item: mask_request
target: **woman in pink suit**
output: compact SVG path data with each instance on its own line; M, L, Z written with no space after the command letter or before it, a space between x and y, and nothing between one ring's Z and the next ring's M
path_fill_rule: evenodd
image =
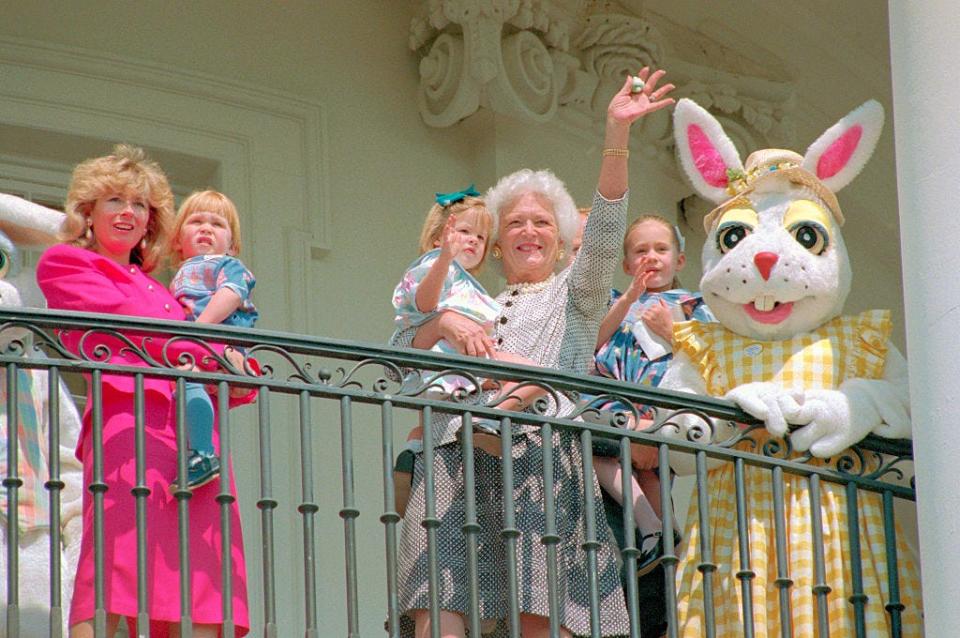
M65 242L47 250L38 262L36 278L51 308L183 320L185 313L163 285L149 276L165 250L173 215L173 196L164 173L138 149L121 145L111 155L84 161L74 171L66 203ZM102 377L103 433L103 478L108 487L104 499L104 595L108 633L111 637L122 617L132 626L137 613L136 506L131 490L136 486L134 377L108 374ZM148 609L152 636L178 636L181 616L177 502L167 489L177 477L177 457L175 384L170 380L144 377L144 397L147 504L147 563ZM189 542L193 635L202 638L219 636L223 625L222 538L216 483L197 489L189 502ZM85 492L83 507L83 539L76 585L70 613L71 638L86 638L94 634L94 511L92 494ZM230 552L232 569L232 611L237 636L245 635L249 629L244 558L237 503L231 506ZM81 344L88 358L101 343L110 349L111 362L123 365L147 366L115 337L91 335ZM89 393L76 455L83 463L85 485L93 481L92 400ZM173 342L165 356L174 362L180 353L189 352L201 367L211 367L201 346ZM126 336L161 361L166 340L156 337L141 342L142 336L127 332ZM80 331L62 333L66 347L79 351ZM252 394L233 403L252 401Z

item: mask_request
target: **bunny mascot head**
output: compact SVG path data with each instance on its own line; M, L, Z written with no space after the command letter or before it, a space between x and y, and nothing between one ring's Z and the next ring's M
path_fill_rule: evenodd
M851 285L851 269L841 230L844 219L836 194L857 175L871 156L882 129L883 111L878 102L867 102L831 127L802 155L788 150L768 149L752 152L744 164L718 121L691 100L680 100L674 113L675 139L682 166L698 194L717 205L704 219L707 237L703 252L702 294L719 323L680 323L674 330L674 358L661 386L727 398L764 423L768 432L751 432L751 439L788 436L792 449L819 457L832 457L872 433L901 438L910 435L906 363L889 341L890 312L873 310L846 317L841 312ZM736 487L732 463L714 465L707 478L710 492L707 516L715 556L725 556L713 580L717 636L738 635L744 623L741 585L735 574L739 561ZM743 475L754 573L752 619L758 635L780 634L778 561L760 547L773 547L773 496L770 470L747 466ZM811 543L809 482L803 476L784 475L783 516L791 536L786 559L793 585L791 616L795 627L807 627L823 609L815 610ZM831 592L827 619L832 637L854 635L855 621L846 600L851 599L848 542L842 537L849 524L844 487L827 483L821 487L820 516L832 533L822 535L823 555L830 558L823 577ZM687 518L689 543L680 549L677 581L680 636L698 635L705 621L701 566L699 501L694 497ZM863 494L859 500L862 564L881 564L886 556L881 503L876 494ZM889 635L885 606L891 599L886 578L872 572L863 578L870 635ZM915 566L901 559L901 600L906 603L903 635L919 636L919 590ZM737 426L715 423L713 441L722 441ZM682 435L689 425L682 416L676 432L661 430L668 435ZM899 557L908 556L899 534Z
M60 449L52 452L58 455L63 488L60 494L60 526L61 606L68 606L79 553L81 533L82 469L73 453L80 430L80 418L66 388L60 386L59 423L50 423L48 377L44 369L19 368L17 372L17 411L18 423L17 474L22 483L17 492L16 522L19 577L19 627L23 635L48 635L50 619L50 499L45 484L50 478L49 429L59 427ZM0 193L0 311L42 301L31 272L20 270L19 248L50 245L56 241L64 215L16 197ZM7 409L7 367L0 365L0 476L9 476L7 433L9 427ZM8 546L15 540L8 535L7 518L10 511L5 489L0 496L0 598L6 599ZM27 346L16 350L31 358L44 356L29 345L31 333L23 328L6 327L0 330L0 353L15 340Z
M904 361L889 343L890 321L887 312L873 311L845 319L840 315L851 285L851 269L841 230L844 217L835 193L852 181L870 158L882 130L883 109L875 100L865 103L832 126L802 155L788 150L768 149L752 152L744 164L718 121L694 102L681 99L674 114L676 146L682 165L696 192L717 205L703 220L708 237L704 245L701 287L704 298L720 323L704 341L692 335L676 365L683 368L702 358L694 341L717 351L710 374L700 374L699 391L725 395L765 422L772 435L783 436L791 425L804 426L790 436L795 448L830 457L872 432L890 436L910 436ZM883 391L881 383L895 384L895 392ZM759 371L761 359L768 369ZM842 357L849 365L836 363Z
M851 284L851 270L840 230L844 219L835 194L859 174L875 148L883 123L883 108L875 101L867 102L832 127L801 156L789 150L769 149L753 152L743 166L732 143L712 115L691 101L683 100L675 111L675 131L681 162L697 193L718 205L703 221L709 237L704 249L704 276L701 285L706 300L720 321L731 330L747 337L778 340L813 329L840 314Z

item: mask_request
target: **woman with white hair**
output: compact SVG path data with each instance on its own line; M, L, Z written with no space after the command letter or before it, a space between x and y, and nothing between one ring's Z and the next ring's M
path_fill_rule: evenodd
M399 334L395 343L427 349L442 338L469 356L485 356L497 349L527 358L544 367L586 374L593 352L598 328L606 310L625 225L628 179L627 162L630 125L638 118L673 103L671 83L657 89L663 70L651 73L645 67L637 79L629 78L609 103L599 182L580 251L570 268L561 270L579 223L578 210L561 181L548 171L521 170L504 178L485 195L486 203L494 218L492 258L500 264L508 285L496 299L504 309L491 338L479 324L454 312L442 313L427 323ZM517 600L523 637L549 635L547 546L542 541L545 530L542 439L538 426L515 425L512 434L516 542ZM441 522L435 533L439 576L440 636L463 637L471 593L464 533L464 472L458 436L461 418L439 414L430 422L435 448L436 513ZM557 432L552 441L557 544L557 612L562 636L591 633L590 579L583 547L586 540L582 459L575 433ZM507 570L511 564L503 537L502 460L479 450L475 453L479 610L485 628L507 616L510 606ZM427 558L426 503L423 458L418 456L401 539L399 565L402 635L429 636L429 562ZM599 489L594 478L591 488L597 505L595 518L599 623L602 635L628 634L629 628L614 548L604 518ZM560 414L572 406L565 399Z

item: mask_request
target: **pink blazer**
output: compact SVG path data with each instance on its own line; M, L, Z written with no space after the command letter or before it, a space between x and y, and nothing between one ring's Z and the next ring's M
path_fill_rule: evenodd
M173 320L185 320L184 311L164 286L134 265L124 266L89 250L60 243L46 250L37 264L37 280L50 308ZM78 354L82 346L86 357L96 359L98 345L109 348L111 362L127 366L149 367L142 357L131 351L121 339L103 334L89 334L81 344L82 331L62 330L61 336L66 347ZM167 359L175 363L183 352L192 355L199 368L209 370L217 369L217 363L209 358L209 352L198 344L176 341L167 348ZM168 341L162 335L124 332L125 336L156 360L163 362L163 350ZM133 395L135 382L133 376L103 374L103 384L120 393ZM175 386L172 380L144 377L144 389L172 399ZM241 399L231 401L232 405L250 402L256 397L254 392ZM208 344L215 353L223 354L222 344Z

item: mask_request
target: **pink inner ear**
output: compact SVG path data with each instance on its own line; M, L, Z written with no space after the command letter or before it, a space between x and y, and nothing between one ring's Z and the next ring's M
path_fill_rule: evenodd
M863 133L862 125L856 124L833 142L821 156L817 164L817 178L826 179L835 175L843 169L847 164L858 146Z
M695 165L702 177L710 186L723 188L728 185L727 167L720 153L709 138L698 125L692 124L688 126L687 132L689 149L694 160Z

